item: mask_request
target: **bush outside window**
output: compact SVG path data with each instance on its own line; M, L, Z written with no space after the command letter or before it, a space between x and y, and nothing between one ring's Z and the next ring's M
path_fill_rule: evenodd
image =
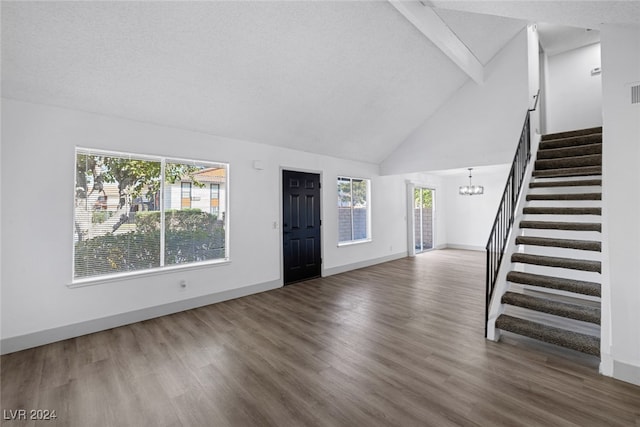
M214 162L168 159L161 157L120 153L78 148L76 152L76 175L74 217L74 252L73 279L78 280L104 277L116 274L161 268L167 266L227 260L226 204L228 165ZM211 199L213 185L217 189L215 201Z

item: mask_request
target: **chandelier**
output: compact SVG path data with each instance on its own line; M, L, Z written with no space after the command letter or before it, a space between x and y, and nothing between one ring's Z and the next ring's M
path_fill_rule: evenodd
M468 196L476 195L480 195L484 193L484 187L482 186L472 185L472 176L471 172L473 168L468 168L469 172L469 185L461 186L459 188L459 194L462 195L470 195Z

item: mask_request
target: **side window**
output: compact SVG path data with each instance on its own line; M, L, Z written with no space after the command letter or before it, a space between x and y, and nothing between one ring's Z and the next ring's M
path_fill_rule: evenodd
M338 177L337 181L338 201L338 234L339 232L338 240L339 244L366 241L371 240L370 225L370 211L369 207L370 193L370 180L347 177Z

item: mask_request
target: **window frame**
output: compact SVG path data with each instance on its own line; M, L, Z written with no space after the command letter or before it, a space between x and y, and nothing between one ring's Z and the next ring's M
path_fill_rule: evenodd
M71 241L71 279L66 287L72 288L89 286L144 276L156 275L178 270L207 268L215 266L227 265L231 263L230 243L229 199L230 179L230 164L224 161L200 160L183 158L175 156L144 154L92 148L84 146L76 146L74 150L73 187L72 230L75 229L76 206L75 208L76 176L78 154L121 157L125 159L152 161L160 162L161 166L159 198L160 213L161 219L160 242L161 265L157 267L77 278L75 276L75 259L76 243L73 231ZM219 192L225 192L224 202L219 208L224 206L224 257L187 263L173 264L166 264L164 259L165 245L165 214L166 210L165 204L165 167L166 163L175 163L214 167L221 167L225 169L225 183L219 186ZM178 181L180 185L180 196L182 199L182 182Z
M352 239L348 240L340 240L340 209L345 207L340 205L340 197L338 193L338 201L337 206L338 212L338 242L337 246L339 247L371 242L372 241L371 204L371 179L342 175L338 175L336 179L337 186L341 180L349 180L350 184L350 189L349 193L350 197L349 205L351 226L351 235ZM366 207L366 237L359 239L354 239L355 232L354 227L354 209L356 209L353 202L353 181L360 181L366 183L365 201Z

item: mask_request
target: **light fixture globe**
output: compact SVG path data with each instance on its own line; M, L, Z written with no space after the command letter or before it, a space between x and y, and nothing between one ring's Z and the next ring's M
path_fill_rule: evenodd
M459 188L459 194L462 195L470 195L468 196L477 195L482 195L484 192L484 187L482 186L473 185L472 182L472 176L471 172L473 168L468 168L469 172L469 185L461 186Z

